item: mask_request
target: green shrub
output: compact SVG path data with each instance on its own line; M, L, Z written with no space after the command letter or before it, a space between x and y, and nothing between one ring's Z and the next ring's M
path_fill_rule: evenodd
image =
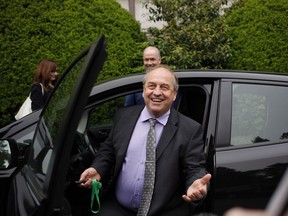
M161 51L164 62L174 68L180 69L184 69L188 68L193 69L216 69L223 68L224 63L226 63L227 59L230 55L230 42L227 36L227 27L221 14L221 7L228 1L224 0L186 1L188 0L153 0L149 1L146 1L146 6L151 13L150 19L154 21L163 21L165 24L162 29L152 28L148 29L151 36L150 41L156 45Z
M233 38L231 46L233 55L229 60L227 68L236 69L266 71L284 73L288 73L288 23L288 0L282 0L275 1L265 0L239 0L232 8L226 17L226 21L228 25L231 38Z
M53 58L59 65L60 76L63 71L77 55L80 52L95 40L102 34L106 36L108 57L103 70L99 77L99 81L109 78L142 71L142 53L146 38L144 34L140 31L140 24L133 18L129 12L124 9L114 0L14 0L12 1L0 1L0 69L1 77L0 92L1 104L0 113L1 117L0 122L1 127L14 120L14 116L17 111L24 100L28 96L33 80L35 71L39 62L46 58Z

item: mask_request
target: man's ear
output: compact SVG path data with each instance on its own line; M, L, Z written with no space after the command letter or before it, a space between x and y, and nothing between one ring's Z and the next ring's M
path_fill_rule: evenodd
M174 96L173 101L175 101L177 97L177 91L176 94Z

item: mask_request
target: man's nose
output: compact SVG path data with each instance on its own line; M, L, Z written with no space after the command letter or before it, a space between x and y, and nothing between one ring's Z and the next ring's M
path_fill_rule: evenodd
M158 86L154 89L153 93L156 95L161 95L161 90L160 86Z
M151 60L148 60L148 64L152 65L153 64L155 63Z

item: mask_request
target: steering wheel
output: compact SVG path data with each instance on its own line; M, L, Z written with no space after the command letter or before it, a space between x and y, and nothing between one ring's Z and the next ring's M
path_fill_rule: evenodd
M93 156L93 159L96 155L96 151L93 147L92 142L89 136L89 132L87 129L83 134L84 144L88 149L89 153Z
M84 134L77 132L75 136L71 153L70 168L70 173L78 172L82 170L82 171L86 168L88 168L91 164L96 155L96 153L93 148L90 142L88 135L85 132Z

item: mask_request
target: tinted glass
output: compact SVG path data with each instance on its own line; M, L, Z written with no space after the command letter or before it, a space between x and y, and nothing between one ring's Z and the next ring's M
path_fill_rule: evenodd
M122 96L120 97L116 97L111 99L111 97L107 100L97 104L90 114L89 121L87 128L87 134L89 138L91 144L93 145L94 149L98 149L100 144L107 138L109 133L112 126L114 116L116 112L119 108L123 107L126 96ZM178 95L177 107L179 112L197 121L202 125L205 118L204 118L208 108L207 102L208 94L204 86L195 86L190 86L180 87Z
M205 113L206 114L207 113L208 105L208 92L206 87L198 85L190 85L192 86L180 87L178 95L180 99L180 103L178 109L178 111L187 116L193 119L204 126Z
M89 123L89 127L111 124L112 124L113 119L115 114L118 109L124 106L125 97L124 96L122 97L114 98L110 100L104 102L96 106L92 113L90 117Z
M40 185L38 186L42 187L46 177L49 167L53 161L51 156L53 155L53 149L57 146L54 146L54 142L61 126L61 121L65 115L65 109L70 98L75 85L77 81L78 76L85 61L86 56L85 58L83 58L75 64L69 73L65 76L60 85L54 93L48 105L45 109L44 115L39 124L35 134L34 140L29 159L28 163L31 169L35 174L37 178L36 180Z
M280 142L288 139L288 117L287 113L288 107L288 88L283 86L256 85L250 84L233 84L232 109L232 116L231 139L231 144L234 145L249 144L265 142Z

